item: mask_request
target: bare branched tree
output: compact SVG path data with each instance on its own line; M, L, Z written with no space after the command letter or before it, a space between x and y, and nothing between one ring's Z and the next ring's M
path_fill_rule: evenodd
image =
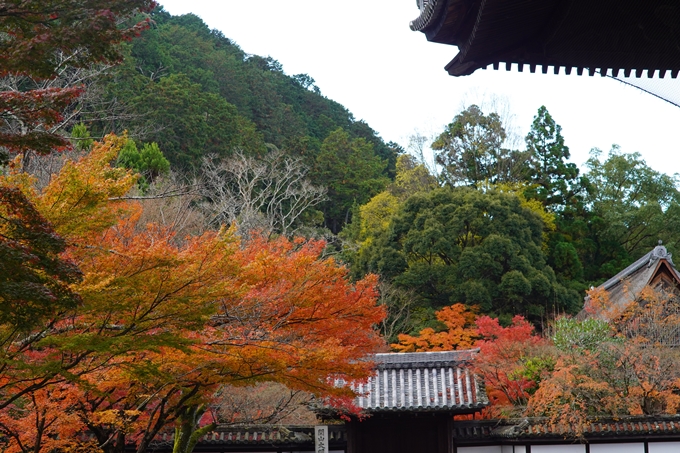
M441 169L436 163L433 151L429 148L438 135L433 132L424 133L418 130L414 130L412 134L408 138L407 152L415 157L416 161L421 164L427 169L429 173L438 178L440 173Z
M224 425L259 424L291 424L295 425L308 424L314 424L316 420L315 414L307 407L313 397L308 393L290 390L278 383L260 383L253 387L237 387L227 386L222 388L218 395L218 404L216 408L218 422Z
M241 233L247 235L249 231L257 230L267 234L277 233L285 235L294 235L301 226L301 218L308 210L322 201L325 197L325 189L311 184L306 176L308 171L300 158L292 157L278 150L274 149L261 158L250 157L238 151L228 158L219 161L215 155L205 158L202 166L203 194L207 202L202 205L208 214L211 224L229 224L236 223Z
M403 333L410 332L414 326L412 315L412 311L415 305L416 296L414 291L399 288L383 280L379 285L380 296L378 303L385 306L387 310L387 317L383 320L379 326L380 333L386 340L388 344L394 343L398 341L398 334Z
M104 77L115 76L114 64L98 64L85 67L76 67L71 64L80 57L79 53L86 51L82 49L69 54L56 51L55 58L56 64L54 77L43 79L22 75L10 74L0 79L0 92L24 92L28 90L43 91L54 89L77 89L81 92L61 112L61 118L47 127L43 124L29 125L10 111L4 111L0 117L0 131L14 136L24 136L36 129L42 132L67 136L69 131L76 123L93 121L106 126L105 129L120 132L122 128L127 128L129 137L142 138L152 135L162 130L162 125L151 125L136 120L147 115L146 112L134 112L116 98L111 99L106 95L103 81ZM37 154L29 150L23 157L23 165L27 168ZM92 137L98 139L103 137Z
M140 224L154 223L168 228L175 233L176 241L183 241L188 235L198 235L204 232L207 228L205 216L201 210L197 208L201 198L201 192L199 184L196 180L186 175L170 172L169 174L158 178L141 194L135 192L128 194L123 198L138 200L143 203L144 209Z

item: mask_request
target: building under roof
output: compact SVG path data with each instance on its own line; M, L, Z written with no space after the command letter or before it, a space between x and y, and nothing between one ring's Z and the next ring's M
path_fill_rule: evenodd
M469 350L436 352L375 354L371 359L375 364L375 372L366 382L352 385L357 395L354 402L366 417L359 419L355 417L344 424L338 424L339 418L329 425L326 439L329 452L356 453L449 453L453 451L453 415L474 414L489 404L484 386L471 366L479 350ZM232 427L223 426L204 436L196 446L194 451L215 453L238 452L268 452L273 453L314 451L314 426L254 426ZM154 451L162 452L171 451L173 435L169 432L154 443ZM333 415L331 411L322 410L323 417Z
M680 284L680 274L674 265L671 255L659 240L659 245L598 287L608 293L610 308L623 309L638 298L639 292L646 287L650 287L667 291L674 291ZM586 305L589 299L586 298Z
M574 68L578 74L586 73L618 76L619 71L625 75L670 77L675 78L680 70L680 3L674 0L458 0L418 0L420 15L410 23L413 30L424 33L429 41L457 46L460 51L445 68L453 76L468 75L481 68L517 65L520 72L526 67L533 73L538 67L544 74L550 69L556 73L562 68L568 75Z
M442 450L448 453L677 453L680 449L680 416L662 415L654 417L647 416L621 417L614 419L595 419L583 426L581 436L575 437L565 429L540 418L526 418L520 419L452 421L451 429L448 433L450 450ZM221 427L202 437L194 449L195 453L243 453L248 452L277 453L314 452L314 426L249 426L245 427ZM329 425L328 436L329 452L349 453L348 428L345 424ZM422 428L417 425L405 428L405 434L421 439L422 445L396 444L376 433L375 441L390 445L391 453L421 453L423 443L418 431ZM168 435L154 444L154 451L161 452L172 451L172 435Z
M335 453L652 453L677 453L680 449L680 416L663 415L659 416L621 417L615 420L595 419L580 428L578 435L545 419L531 418L496 420L454 420L454 415L474 413L489 404L484 389L471 367L478 350L439 352L380 354L375 355L376 373L363 385L356 386L359 395L355 401L369 417L365 419L327 425L324 452ZM195 453L289 453L318 452L315 436L319 426L221 426L201 438L194 449ZM173 435L169 433L158 438L151 450L161 453L172 451Z
M479 350L376 354L373 359L376 365L375 373L365 385L354 386L358 396L355 402L368 417L362 420L353 419L347 423L347 453L385 453L394 452L449 453L453 447L452 432L453 416L478 412L489 404L483 384L470 366Z

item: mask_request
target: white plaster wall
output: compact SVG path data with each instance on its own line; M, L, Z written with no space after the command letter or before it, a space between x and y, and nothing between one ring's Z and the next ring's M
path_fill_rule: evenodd
M576 445L531 445L531 453L585 453L585 445L580 444Z
M476 447L458 447L457 450L458 453L505 453L500 446L480 446Z
M590 444L590 452L593 453L644 453L644 443L620 443L616 444Z
M649 453L680 453L680 442L649 442L648 446L649 448Z

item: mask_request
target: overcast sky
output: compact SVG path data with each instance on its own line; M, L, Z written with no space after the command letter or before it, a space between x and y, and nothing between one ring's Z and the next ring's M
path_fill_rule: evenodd
M201 17L210 27L219 29L248 53L272 57L281 63L286 74L306 73L314 78L323 95L344 105L359 119L363 119L387 141L395 141L406 147L410 135L417 131L426 135L440 132L464 106L473 103L487 104L496 97L509 105L513 122L523 136L527 133L537 109L544 104L562 129L573 161L582 166L594 146L606 151L616 142L624 152L640 152L651 167L666 173L680 173L680 108L609 78L570 75L532 74L528 72L480 70L467 77L450 77L443 68L457 54L457 47L428 43L423 34L409 30L409 22L419 16L415 0L158 0L173 15L193 13Z

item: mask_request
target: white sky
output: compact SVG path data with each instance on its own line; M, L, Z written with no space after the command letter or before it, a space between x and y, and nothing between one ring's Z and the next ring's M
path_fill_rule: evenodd
M248 53L272 57L281 63L286 74L306 73L314 78L323 95L344 105L359 119L363 119L387 141L395 141L406 147L410 135L417 130L427 135L441 132L465 104L486 102L495 97L506 100L522 135L526 135L537 109L544 104L561 127L573 161L582 166L593 146L608 151L613 143L619 144L624 152L640 152L650 166L665 173L680 173L680 109L652 96L608 78L570 75L531 74L526 66L524 73L488 70L479 70L467 77L450 77L443 68L457 54L457 48L428 42L423 34L409 30L409 22L419 16L415 0L158 0L173 15L193 13L201 17L210 27L219 29ZM672 81L680 86L680 78Z

